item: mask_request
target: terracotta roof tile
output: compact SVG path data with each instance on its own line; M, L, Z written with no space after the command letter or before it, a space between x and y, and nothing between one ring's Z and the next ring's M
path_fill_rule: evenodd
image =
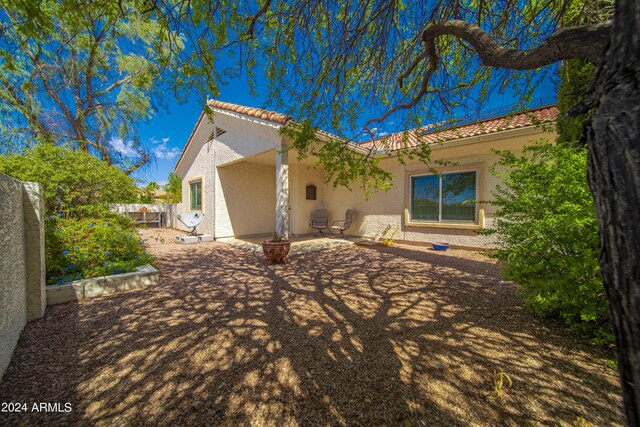
M438 143L487 134L507 130L528 127L540 122L553 122L557 117L559 112L555 106L549 106L511 115L494 118L450 128L428 131L436 126L432 125L405 131L399 132L371 141L359 144L360 148L391 151L406 147L411 148L423 143L431 145Z
M290 116L283 114L266 110L239 105L215 100L209 100L208 103L209 107L214 108L222 109L257 118L281 124L285 124L292 119Z

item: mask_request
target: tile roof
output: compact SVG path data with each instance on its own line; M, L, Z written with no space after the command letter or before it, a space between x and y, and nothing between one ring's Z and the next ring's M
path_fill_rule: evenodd
M432 145L438 143L514 129L532 126L541 122L546 123L554 121L560 113L555 106L547 106L520 113L488 119L445 129L431 130L438 125L432 125L395 133L381 138L359 144L361 148L390 151L417 146L421 143Z
M244 106L215 100L210 100L206 103L212 108L216 108L230 111L273 122L282 124L286 123L293 118L287 115L262 109Z

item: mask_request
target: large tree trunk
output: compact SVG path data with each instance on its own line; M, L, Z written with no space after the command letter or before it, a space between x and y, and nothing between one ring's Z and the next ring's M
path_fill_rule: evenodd
M604 284L608 297L612 323L616 339L626 419L629 426L640 426L640 89L640 2L636 0L618 0L610 44L602 61L595 81L596 111L586 132L589 151L588 166L589 183L595 199L599 225L601 248L600 262Z

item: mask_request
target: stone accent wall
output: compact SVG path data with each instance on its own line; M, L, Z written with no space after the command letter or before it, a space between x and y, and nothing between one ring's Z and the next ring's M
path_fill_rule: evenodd
M0 173L0 219L0 269L0 379L8 365L20 334L27 321L42 317L46 307L43 210L44 206L41 186L36 183L23 183Z

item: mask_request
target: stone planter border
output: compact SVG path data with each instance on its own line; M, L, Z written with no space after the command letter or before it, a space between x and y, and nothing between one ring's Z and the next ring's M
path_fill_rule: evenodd
M54 305L82 299L90 298L136 289L156 283L160 275L159 271L152 266L148 264L137 268L137 272L126 273L108 276L104 276L80 280L62 285L46 286L46 295L47 305Z

